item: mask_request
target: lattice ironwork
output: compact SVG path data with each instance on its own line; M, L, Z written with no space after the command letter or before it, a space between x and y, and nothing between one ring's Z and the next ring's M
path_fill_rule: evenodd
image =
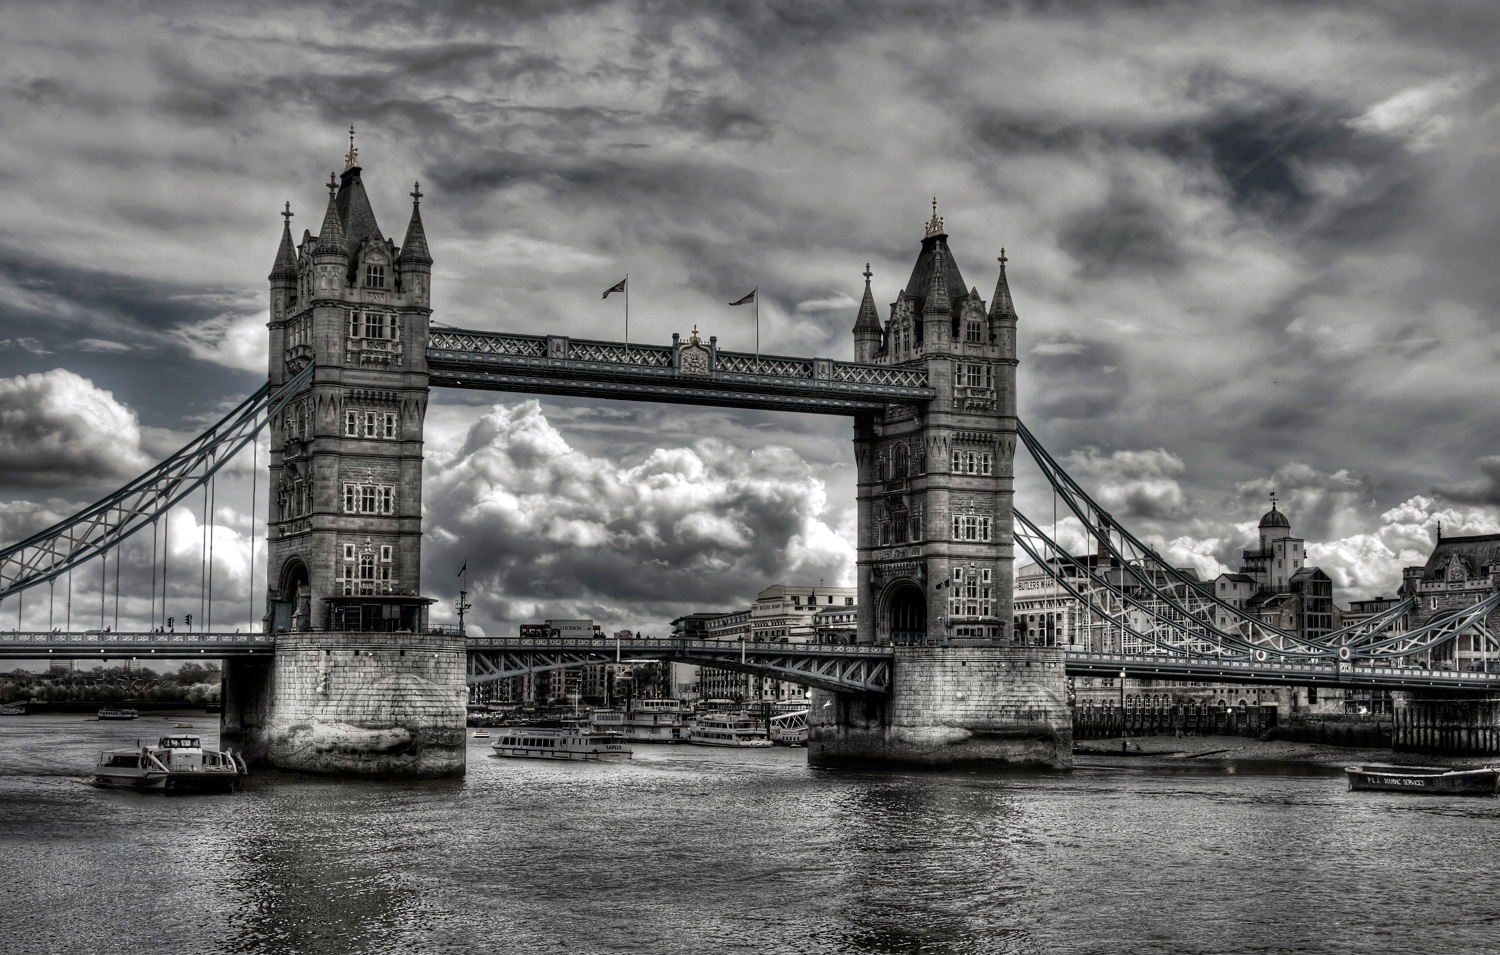
M651 638L627 640L587 639L480 638L469 642L468 683L490 682L531 673L627 658L672 660L761 675L797 684L838 692L889 693L893 653L887 648L746 642L696 641Z
M797 379L810 379L814 377L812 361L799 359L768 356L758 356L719 351L716 359L717 369L725 373Z
M508 355L522 357L544 357L547 353L547 342L546 337L432 328L429 333L428 344L429 351L465 352L490 355Z
M835 381L863 384L890 385L902 387L928 387L928 374L926 368L910 368L840 362L835 362L833 368L833 377Z
M666 347L604 342L570 340L568 348L568 358L574 360L662 368L670 367L672 363L671 349Z
M273 393L268 383L210 428L155 467L83 511L16 544L0 550L0 599L53 579L117 546L205 484L222 466L251 441L311 379L314 367L311 363Z

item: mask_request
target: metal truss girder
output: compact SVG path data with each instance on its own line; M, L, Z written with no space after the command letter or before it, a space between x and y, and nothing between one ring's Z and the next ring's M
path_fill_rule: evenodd
M189 658L215 658L274 654L275 637L262 633L209 632L205 633L104 632L73 633L0 631L0 658L111 659L130 657L154 657L160 659Z
M712 350L707 367L694 374L678 368L674 347L576 340L561 336L535 336L434 327L429 336L427 358L431 385L515 392L585 396L845 415L882 409L889 403L925 403L936 396L925 369Z
M310 380L314 366L310 364L275 392L266 384L226 416L155 467L79 513L20 542L0 550L0 599L56 578L114 548L203 485L240 450L251 441Z
M1148 654L1107 654L1067 650L1065 654L1065 667L1069 676L1117 677L1123 670L1129 678L1203 681L1230 684L1273 684L1404 689L1421 688L1438 688L1493 692L1500 689L1500 674L1412 667L1362 665L1350 662L1267 661L1199 659Z
M887 648L769 643L736 643L647 639L614 642L609 640L543 641L515 638L473 640L469 646L468 681L472 683L490 682L536 672L595 663L649 659L678 662L755 674L830 691L880 694L889 692L893 654Z

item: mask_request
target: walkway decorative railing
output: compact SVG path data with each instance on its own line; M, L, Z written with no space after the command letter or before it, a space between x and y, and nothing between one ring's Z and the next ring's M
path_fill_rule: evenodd
M630 398L675 402L839 414L881 410L890 403L923 403L935 397L925 367L875 365L831 360L719 351L715 340L675 339L671 346L599 341L434 327L429 334L427 357L431 385L535 393Z
M182 632L23 632L0 632L0 657L41 659L51 656L65 659L80 658L112 658L153 655L163 658L195 656L216 657L264 654L274 651L276 637L266 633Z

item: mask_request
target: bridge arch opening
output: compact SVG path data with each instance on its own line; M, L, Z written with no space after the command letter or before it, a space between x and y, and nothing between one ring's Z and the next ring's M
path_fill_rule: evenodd
M908 583L897 587L888 600L887 619L892 643L896 645L920 645L927 643L927 606L925 597L920 588L914 584Z
M283 564L278 580L278 585L271 609L270 631L303 631L311 628L310 611L311 584L309 571L303 560L295 556L290 558Z

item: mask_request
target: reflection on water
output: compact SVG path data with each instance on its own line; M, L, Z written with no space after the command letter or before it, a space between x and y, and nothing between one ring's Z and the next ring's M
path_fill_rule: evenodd
M257 774L233 795L177 797L93 788L85 783L97 751L163 732L169 722L89 723L72 715L0 720L0 850L8 880L0 950L6 952L608 952L1289 952L1484 951L1500 915L1488 872L1499 842L1497 801L1348 793L1341 775L1322 768L1280 765L1084 765L1071 775L884 774L809 770L802 750L741 751L640 746L629 764L555 764L493 760L483 742L473 742L467 778L415 783L355 782L273 773Z

